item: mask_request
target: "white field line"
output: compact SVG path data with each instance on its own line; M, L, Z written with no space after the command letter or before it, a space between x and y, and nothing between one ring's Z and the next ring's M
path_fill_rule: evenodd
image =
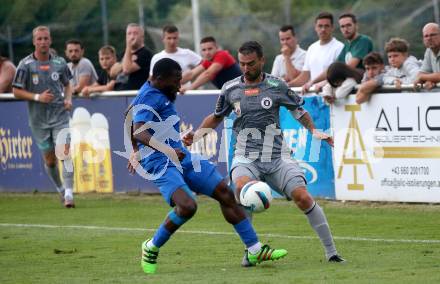
M79 229L90 230L113 231L118 231L122 232L124 231L155 232L157 229L139 228L115 227L96 226L74 225L59 225L37 224L22 224L4 223L0 223L0 227L13 227L36 228L65 229ZM346 237L334 236L335 240L354 241L381 242L386 243L415 243L440 244L440 240L431 239L433 240L407 239L394 239L376 238L354 237ZM235 235L235 232L222 232L210 231L188 230L178 230L177 233L211 235L224 236ZM258 237L269 237L293 239L304 239L309 240L318 238L314 236L299 236L265 233L260 233Z

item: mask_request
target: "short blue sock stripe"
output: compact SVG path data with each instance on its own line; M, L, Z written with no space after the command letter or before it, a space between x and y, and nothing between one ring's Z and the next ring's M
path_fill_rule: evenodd
M156 232L154 236L152 241L154 246L155 246L158 248L159 248L165 244L169 239L171 237L171 233L166 229L164 223L162 223L158 230Z
M240 222L239 223L234 225L234 228L239 235L242 241L246 246L247 247L249 247L257 243L258 243L258 238L254 229L249 219L245 218Z
M184 223L188 221L188 218L182 217L176 214L174 210L171 210L168 215L168 217L171 221L173 223L176 225L180 226L184 224Z

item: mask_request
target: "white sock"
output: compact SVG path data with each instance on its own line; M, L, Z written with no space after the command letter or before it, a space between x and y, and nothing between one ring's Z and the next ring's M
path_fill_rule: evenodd
M73 200L73 190L70 188L66 188L65 191L65 199L68 200Z
M257 243L249 247L248 246L248 251L252 254L254 255L258 253L261 249L262 246L260 242L257 242Z
M159 248L156 247L153 243L152 239L148 241L146 245L148 249L154 250L158 250Z

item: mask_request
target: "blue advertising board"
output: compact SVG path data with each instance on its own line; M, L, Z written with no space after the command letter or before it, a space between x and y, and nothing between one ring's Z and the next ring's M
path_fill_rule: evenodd
M27 192L35 190L44 191L54 191L53 187L45 173L41 154L34 142L28 123L28 116L26 102L22 101L2 101L0 107L0 191ZM333 165L332 161L332 150L327 144L315 139L293 118L287 110L282 109L280 115L280 123L287 143L294 151L292 157L299 161L305 171L308 182L308 190L315 196L330 198L335 198ZM124 112L134 97L120 96L112 97L74 98L74 107L85 107L91 113L101 113L108 119L113 173L114 190L118 192L136 191L147 192L158 192L152 181L147 181L138 175L130 176L126 168L127 160L114 152L125 152L124 141ZM190 129L196 129L207 115L214 111L217 95L194 95L190 96L178 96L176 106L181 119L181 132ZM230 131L223 137L223 125L217 131L207 135L203 141L196 143L189 149L193 152L197 152L209 157L211 161L217 164L218 168L223 175L227 175L226 161L231 159L232 150L229 146L228 154L222 151L221 142L231 143ZM326 131L330 128L329 110L320 97L306 97L305 107L314 120L316 128ZM226 129L230 129L232 125L232 120L225 120Z
M0 106L0 191L22 192L39 191L54 191L54 188L44 170L44 166L41 154L34 142L28 123L27 103L23 101L1 101ZM134 97L119 96L119 97L74 98L74 107L85 107L90 114L101 113L108 119L113 173L114 190L118 192L136 191L149 192L157 192L157 189L152 182L145 180L138 175L132 176L127 171L127 160L114 152L116 151L125 152L124 141L124 112ZM181 131L189 127L197 128L205 116L211 113L214 108L217 96L213 95L199 95L195 96L178 96L176 105L181 118ZM213 137L208 145L202 141L194 150L203 154L207 153L212 156L211 161L218 162L220 137ZM226 165L223 163L218 165L221 173L226 175Z

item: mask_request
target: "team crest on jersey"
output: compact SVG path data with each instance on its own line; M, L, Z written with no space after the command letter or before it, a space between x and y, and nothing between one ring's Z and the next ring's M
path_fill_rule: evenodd
M244 94L247 96L255 96L259 94L260 93L260 89L258 88L253 88L251 89L245 89Z
M34 85L37 85L39 82L39 78L38 74L32 74L32 81Z
M51 75L51 79L54 81L58 81L59 79L59 73L57 72L53 72Z
M238 102L234 102L234 111L237 116L241 116L241 112L240 103L238 100Z
M261 105L264 109L268 109L271 108L273 103L271 98L267 97L264 97L261 101Z

